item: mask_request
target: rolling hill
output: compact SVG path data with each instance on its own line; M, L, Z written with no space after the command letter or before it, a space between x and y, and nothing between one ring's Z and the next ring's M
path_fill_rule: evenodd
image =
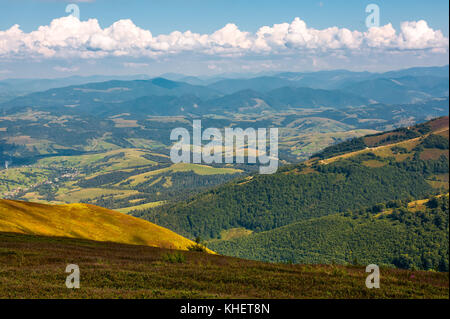
M242 90L249 89L265 93L269 91L283 87L307 87L317 89L332 90L341 89L347 85L380 79L399 78L407 77L411 78L422 77L429 77L440 78L445 81L445 77L448 82L449 65L440 67L419 67L381 73L361 72L354 72L346 70L332 70L313 72L285 72L272 74L271 76L255 76L248 78L228 78L218 80L208 85L210 88L229 94ZM421 85L420 81L416 81L416 84ZM382 92L377 93L382 94Z
M358 106L370 104L369 99L361 97L355 94L345 92L336 90L330 90L314 89L302 87L292 88L294 87L283 87L269 92L268 95L278 103L278 107L303 107L307 108L326 107L341 108L351 106Z
M53 111L60 111L66 113L91 113L100 112L107 105L114 105L148 96L154 96L177 97L185 95L194 95L204 99L210 99L221 94L211 89L201 86L196 86L181 82L176 82L161 78L155 78L150 80L142 80L124 81L114 80L103 82L97 82L52 89L46 91L33 93L20 97L14 99L0 105L0 109L10 110L25 109L29 107L34 107L40 110Z
M85 204L51 205L7 200L0 200L0 232L11 232L16 233L48 236L65 237L122 243L174 249L186 250L195 243L169 230L146 221L114 211L91 205Z
M258 77L250 79L226 79L218 81L207 86L208 87L222 92L226 94L232 94L242 90L250 90L262 92L267 92L274 89L283 87L293 85L293 82L287 79L283 79L279 77L270 77Z
M449 79L444 77L422 76L406 76L397 78L378 78L346 85L340 88L345 91L354 93L381 103L391 104L406 103L414 103L430 99L434 97L444 97L449 95Z

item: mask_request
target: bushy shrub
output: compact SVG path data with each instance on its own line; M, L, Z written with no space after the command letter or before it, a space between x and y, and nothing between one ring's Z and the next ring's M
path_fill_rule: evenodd
M179 252L175 252L173 253L168 253L164 254L162 259L164 262L175 263L185 263L186 261L186 259L185 255Z

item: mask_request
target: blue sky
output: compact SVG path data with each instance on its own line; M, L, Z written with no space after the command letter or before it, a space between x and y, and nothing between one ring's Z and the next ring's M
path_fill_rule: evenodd
M364 22L366 15L364 11L367 4L374 3L379 4L381 11L381 24L392 23L395 27L404 21L425 19L432 28L441 30L448 36L449 23L448 18L449 1L441 0L424 1L402 0L375 1L353 0L324 0L320 1L298 0L187 0L96 0L91 2L38 0L0 0L0 30L4 30L18 23L24 31L31 31L41 25L45 25L55 18L65 15L65 8L68 3L77 3L81 12L81 19L97 18L103 27L108 26L120 19L130 18L140 27L152 30L153 34L168 33L174 30L190 30L201 33L210 33L230 22L237 24L240 28L250 31L256 31L260 26L289 21L297 17L307 20L311 27L322 29L332 25L352 29L362 30L366 29Z
M227 72L258 72L279 69L312 70L342 68L377 71L421 65L443 65L448 57L448 16L449 2L441 0L423 1L392 0L388 1L338 0L307 1L295 0L274 1L262 0L255 1L241 0L152 0L148 1L98 0L89 1L23 0L10 1L0 0L0 77L23 76L43 73L49 77L73 74L112 73L117 74L178 72L190 74L205 74ZM65 7L72 2L80 7L80 19L83 23L90 19L96 19L101 30L93 31L96 26L79 25L79 34L70 36L78 39L75 47L65 50L74 43L69 37L64 45L56 42L59 37L57 27L38 36L28 37L29 33L41 27L50 25L53 20L66 16ZM78 43L84 39L83 32L92 38L121 19L130 19L134 25L122 25L123 30L142 30L151 32L151 39L144 34L129 40L130 45L137 45L140 49L129 51L119 45L111 49L111 41ZM396 33L394 40L390 28L380 29L383 38L381 42L375 31L371 36L353 34L349 43L339 30L347 29L352 32L367 33L365 7L372 2L380 7L380 27L391 24ZM281 23L289 24L294 31L284 31L282 49L276 38L264 38L265 43L257 49L257 32L262 27ZM320 31L337 26L338 31L329 33L341 44L326 43L327 31L322 32L318 39L303 43L303 37L315 36ZM162 38L155 40L157 36L168 35L174 31L197 33L194 41L190 35L177 38L170 44ZM222 35L203 41L200 35L211 35L228 24L236 25L223 30ZM406 21L417 22L421 20L427 22L402 29L402 24ZM6 31L16 24L20 26L20 34ZM30 38L40 42L35 49L29 49ZM63 21L58 28L73 26L73 22ZM115 30L114 41L126 41L119 35ZM421 39L414 38L416 33L424 33ZM47 45L48 41L42 37L49 37L50 42L58 44ZM189 48L185 41L197 43ZM308 30L302 31L303 21ZM165 54L158 51L164 46ZM243 36L239 41L234 41L238 36ZM98 53L93 59L93 51Z

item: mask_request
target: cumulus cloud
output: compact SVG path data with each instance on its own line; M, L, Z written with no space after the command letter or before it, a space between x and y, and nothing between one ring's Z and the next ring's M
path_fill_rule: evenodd
M417 22L403 22L401 26L401 33L399 37L399 44L402 48L409 49L416 49L439 48L443 48L448 47L448 38L445 38L440 30L434 30L428 26L427 21L421 20Z
M123 66L127 68L144 68L149 66L149 64L147 63L140 63L130 62L127 62L123 63Z
M79 67L68 67L57 66L53 67L53 69L59 72L75 72L79 70Z
M295 54L303 52L323 53L328 52L334 53L341 50L357 52L375 50L397 51L412 50L429 50L433 52L448 52L449 39L443 36L441 30L432 30L424 20L402 23L399 32L390 24L371 28L364 32L344 28L332 27L320 30L308 27L305 21L297 17L290 23L284 23L261 27L254 33L242 31L234 24L229 24L211 34L175 31L169 34L153 36L151 31L140 28L128 19L118 21L103 30L96 19L81 21L71 15L53 20L48 26L43 26L29 33L23 32L17 24L4 31L0 31L0 58L34 58L50 57L64 58L68 57L91 58L99 58L108 56L155 57L190 52L197 54L228 56L281 54Z

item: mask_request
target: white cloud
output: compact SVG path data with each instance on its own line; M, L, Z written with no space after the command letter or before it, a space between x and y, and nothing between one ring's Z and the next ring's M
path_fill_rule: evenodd
M79 70L79 67L68 67L57 66L53 67L54 70L60 72L75 72Z
M348 51L357 53L375 50L396 51L425 50L442 53L448 52L449 39L443 36L441 30L432 30L424 20L402 23L399 32L390 24L372 28L365 32L354 31L344 28L332 27L320 30L308 27L304 21L297 17L290 23L284 23L261 27L256 33L242 31L234 24L229 24L211 34L200 34L189 31L184 32L176 31L154 37L150 31L138 27L129 19L118 21L103 30L96 19L81 21L74 17L69 16L53 20L48 26L42 26L30 33L24 33L17 24L4 31L0 31L0 58L70 58L77 57L85 59L113 56L138 57L162 57L187 52L198 54L228 56L261 55L311 53L328 53L333 54L338 51Z
M365 38L366 42L369 47L378 48L386 48L394 46L397 44L398 40L396 33L396 31L390 23L386 25L381 27L373 27L368 30L365 34Z
M437 49L441 48L448 47L449 42L448 38L445 38L440 30L434 30L428 26L427 21L422 20L415 22L403 22L401 26L402 31L399 37L399 42L402 47L406 49L423 49L432 48Z
M127 62L123 63L123 66L127 68L144 68L149 66L149 64L147 63L140 63L130 62Z

